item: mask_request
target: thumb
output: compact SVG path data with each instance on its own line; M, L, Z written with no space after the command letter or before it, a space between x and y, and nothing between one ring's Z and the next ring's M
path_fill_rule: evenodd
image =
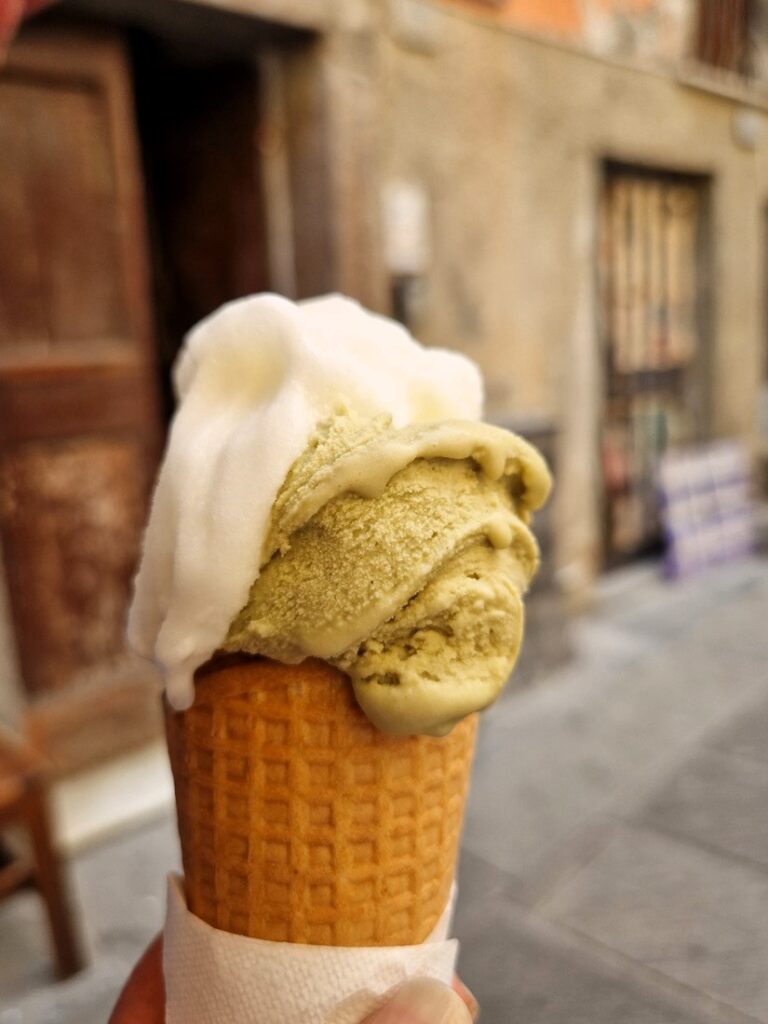
M417 978L404 983L386 1004L365 1020L364 1024L472 1024L472 1018L468 1009L459 996L446 985L431 978Z

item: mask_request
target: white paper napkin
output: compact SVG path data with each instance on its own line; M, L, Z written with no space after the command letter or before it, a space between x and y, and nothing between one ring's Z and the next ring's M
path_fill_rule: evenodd
M164 966L166 990L166 1024L357 1024L386 1000L387 996L402 982L413 977L426 976L451 983L458 953L458 941L448 937L456 889L438 924L425 943L416 946L360 948L313 946L260 940L227 933L211 927L187 910L179 877L169 877L167 913L164 935Z

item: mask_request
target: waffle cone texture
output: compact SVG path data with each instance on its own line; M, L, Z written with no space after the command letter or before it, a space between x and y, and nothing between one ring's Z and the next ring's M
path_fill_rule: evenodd
M298 665L285 665L265 658L234 658L210 664L197 672L195 705L183 713L166 709L166 728L174 781L188 908L215 928L262 939L337 946L411 945L425 941L445 909L453 880L476 731L476 716L463 720L447 737L389 737L373 727L357 705L348 676L324 662L312 658Z

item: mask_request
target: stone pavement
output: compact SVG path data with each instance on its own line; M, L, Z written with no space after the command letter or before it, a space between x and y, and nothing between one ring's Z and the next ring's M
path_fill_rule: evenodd
M178 864L178 849L174 823L170 817L77 856L71 864L70 887L81 912L82 927L89 956L89 966L71 979L61 984L53 980L42 912L35 894L22 893L0 904L0 1024L105 1024L119 991L136 959L161 927L164 912L165 874Z
M595 613L577 625L575 662L528 689L508 695L484 716L464 837L456 931L462 941L461 972L481 1001L483 1024L768 1024L768 562L750 561L680 584L664 584L645 568L606 579ZM70 873L91 951L91 967L65 984L52 983L37 900L28 893L0 903L0 1024L103 1024L123 978L162 920L163 875L178 862L173 823L166 819L76 857Z
M683 584L665 584L640 571L605 583L597 611L576 629L577 661L528 691L508 696L484 718L465 831L456 930L462 941L461 972L481 1001L483 1024L673 1024L768 1021L768 564L755 561L723 569Z

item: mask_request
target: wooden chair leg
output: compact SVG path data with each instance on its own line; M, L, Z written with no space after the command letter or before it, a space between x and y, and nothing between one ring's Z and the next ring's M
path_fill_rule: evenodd
M51 841L46 795L43 787L38 781L30 782L26 797L27 822L32 843L37 886L45 905L55 952L58 976L63 979L79 971L84 965L79 939L63 883L60 861Z

